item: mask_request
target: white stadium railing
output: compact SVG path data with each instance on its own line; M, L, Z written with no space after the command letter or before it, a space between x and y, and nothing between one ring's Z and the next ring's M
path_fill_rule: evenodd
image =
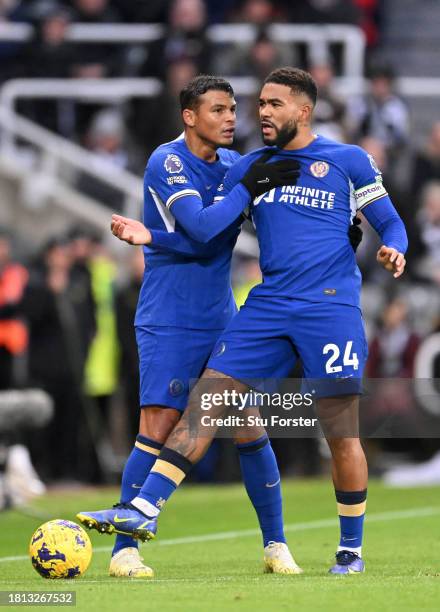
M0 108L0 126L2 134L0 141L0 159L9 163L20 163L20 149L16 147L15 140L18 138L26 144L31 145L36 148L39 159L37 164L48 178L54 178L54 183L61 180L61 165L66 166L74 171L86 173L121 192L122 208L125 214L138 216L142 199L143 186L141 178L108 162L103 162L100 157L38 125L5 108Z
M342 76L354 78L362 76L364 67L365 39L363 32L355 26L343 25L271 24L267 28L267 33L274 41L291 44L301 43L306 45L307 59L312 61L316 59L321 60L329 55L330 44L338 43L343 46ZM108 42L114 44L139 44L152 42L161 38L166 32L165 26L157 24L89 24L73 23L67 30L66 40L75 43L98 42ZM251 24L240 24L220 24L207 27L207 37L212 43L248 46L254 42L258 34L258 28ZM33 27L29 24L0 23L0 41L24 42L30 40L33 34Z
M102 102L113 104L134 97L152 97L161 93L163 85L160 80L152 78L120 78L98 79L56 79L35 78L31 79L12 79L6 82L0 89L0 106L9 110L14 110L15 101L21 98L45 98L64 98L81 101L92 102Z
M163 35L165 30L164 26L157 24L92 24L72 23L67 30L66 41L77 43L94 42L110 42L114 44L141 43L150 42L160 39ZM26 23L16 23L0 22L0 41L21 42L26 42L31 39L34 33L34 27Z

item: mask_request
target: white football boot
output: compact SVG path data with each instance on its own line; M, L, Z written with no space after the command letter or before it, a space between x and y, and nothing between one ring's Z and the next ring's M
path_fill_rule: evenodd
M297 565L290 552L287 544L280 542L269 542L267 546L264 549L264 570L266 573L285 574L300 574L304 571Z
M115 577L146 578L154 578L154 572L152 568L146 566L142 563L143 559L140 555L138 549L135 547L127 547L122 549L112 557L109 569L109 575Z

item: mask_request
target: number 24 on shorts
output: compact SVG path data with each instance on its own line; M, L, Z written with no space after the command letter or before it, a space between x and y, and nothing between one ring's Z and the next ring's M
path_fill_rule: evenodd
M341 353L340 349L336 344L330 343L326 344L323 348L323 354L325 355L331 352L331 354L326 363L326 373L329 374L341 372L344 366L352 366L355 371L359 368L359 362L357 353L352 352L353 341L349 340L346 344L343 357L343 365L333 365L339 358Z

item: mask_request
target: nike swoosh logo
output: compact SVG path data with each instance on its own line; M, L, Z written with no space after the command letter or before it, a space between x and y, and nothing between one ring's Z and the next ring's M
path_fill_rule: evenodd
M133 487L131 488L140 489L142 488L142 485L138 485L132 484L131 486Z
M259 184L269 183L270 181L270 180L267 176L265 179L259 180L256 182Z
M350 538L342 537L342 540L345 541L353 541L357 539L355 538Z
M280 483L280 477L277 481L271 484L272 483L267 483L264 485L268 488L270 488L274 487Z
M113 519L115 523L120 523L132 521L136 521L136 518L119 518L116 514Z

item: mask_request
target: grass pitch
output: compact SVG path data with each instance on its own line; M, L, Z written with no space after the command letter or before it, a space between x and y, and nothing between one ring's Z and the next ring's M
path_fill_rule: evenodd
M322 610L398 611L407 610L439 610L440 595L440 488L389 490L374 482L370 484L365 534L364 556L367 570L363 576L332 577L326 572L333 561L338 532L333 489L328 481L285 481L283 486L288 542L297 561L305 571L303 575L286 577L262 574L262 549L254 512L241 485L200 487L185 486L177 492L161 515L158 539L141 547L145 561L155 569L156 579L149 581L110 578L107 574L112 537L90 532L95 554L87 573L76 581L44 580L33 569L26 553L30 536L41 523L54 518L74 519L76 511L107 508L117 500L118 492L112 489L50 493L32 506L35 517L13 511L0 513L0 590L75 590L78 610L108 611L131 610L235 611Z

